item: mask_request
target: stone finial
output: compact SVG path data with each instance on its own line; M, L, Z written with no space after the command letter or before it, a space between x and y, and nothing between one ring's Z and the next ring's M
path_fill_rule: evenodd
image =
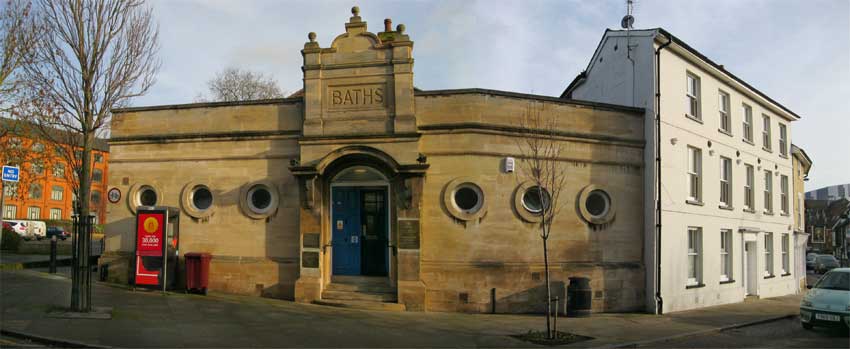
M404 24L398 24L396 28L396 31L401 34L403 34L406 28Z
M353 16L359 16L360 10L358 6L355 6L351 8L351 12Z
M392 21L390 18L386 18L384 21L385 28L384 30L385 32L389 32L392 31Z
M308 34L308 38L311 43L315 42L315 40L317 36L315 32L311 32Z

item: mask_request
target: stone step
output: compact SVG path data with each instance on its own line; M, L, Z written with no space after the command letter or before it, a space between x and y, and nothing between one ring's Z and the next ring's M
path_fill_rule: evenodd
M339 275L335 275L331 277L331 283L347 284L362 285L380 285L391 286L391 283L388 277L366 276L355 276Z
M393 311L405 311L406 309L404 304L384 302L358 301L352 300L335 300L324 299L312 301L314 304L346 308L368 310Z
M397 302L397 296L395 292L389 293L354 292L350 291L346 291L324 290L322 293L322 299L328 300L361 301L384 302Z
M333 291L352 292L380 293L389 293L396 294L396 289L388 285L380 284L363 284L341 283L331 283L326 286L325 290Z

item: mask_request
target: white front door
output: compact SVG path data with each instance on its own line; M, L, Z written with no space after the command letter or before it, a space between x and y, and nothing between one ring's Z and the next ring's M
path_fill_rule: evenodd
M745 273L746 291L747 295L758 295L758 280L757 257L757 245L755 241L747 241L745 244Z

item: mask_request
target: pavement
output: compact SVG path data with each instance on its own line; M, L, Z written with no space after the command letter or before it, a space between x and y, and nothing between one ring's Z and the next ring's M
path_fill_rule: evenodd
M49 318L47 312L69 305L70 281L66 276L30 270L0 270L0 306L3 310L0 325L4 334L22 335L96 346L125 347L464 347L538 347L509 336L546 328L543 315L506 315L370 311L329 307L256 297L212 293L208 296L130 290L122 286L94 283L92 297L94 305L113 307L112 320ZM800 295L792 295L657 316L648 314L596 314L587 318L558 318L558 330L595 338L568 346L573 347L631 347L648 345L792 317L798 314Z

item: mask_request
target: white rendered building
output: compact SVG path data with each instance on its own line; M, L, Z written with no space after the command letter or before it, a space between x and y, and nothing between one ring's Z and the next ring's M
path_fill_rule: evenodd
M645 108L646 147L644 152L645 174L645 255L648 311L669 312L743 301L747 296L770 297L796 293L797 287L794 264L792 164L790 155L791 123L800 117L661 28L645 30L606 31L588 66L567 88L561 97Z

